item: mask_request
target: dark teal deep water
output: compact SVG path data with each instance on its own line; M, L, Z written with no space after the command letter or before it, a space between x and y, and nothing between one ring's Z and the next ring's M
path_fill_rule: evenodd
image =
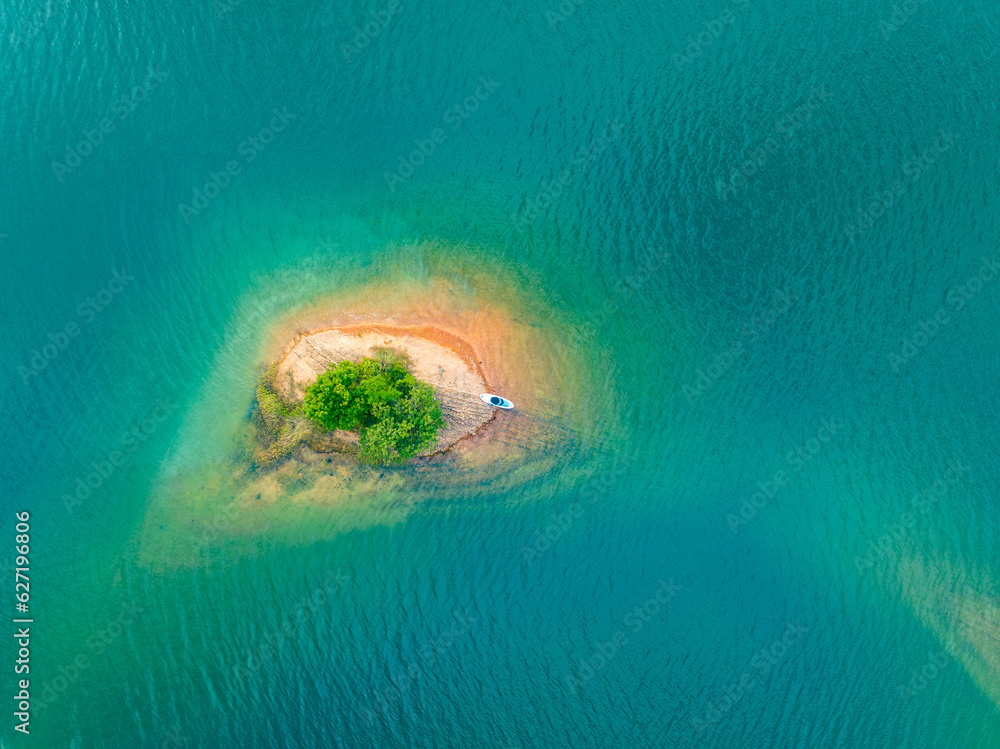
M1000 742L1000 541L997 531L1000 256L1000 10L988 1L809 4L772 0L640 5L599 0L541 4L236 2L8 3L0 11L0 252L2 256L2 615L12 612L14 511L31 511L32 735L16 734L6 701L2 747L997 747ZM415 507L402 522L376 523L296 546L262 534L252 554L218 548L200 565L158 569L143 562L139 540L163 466L185 446L182 428L212 371L235 365L218 354L234 340L257 344L247 301L279 311L307 303L324 288L392 272L422 278L424 241L445 247L435 267L456 268L477 255L504 261L521 288L594 334L593 374L625 418L589 484L570 479L579 456L559 454L549 475L504 493L443 496ZM79 505L63 499L115 449L126 457ZM1 664L3 695L16 694L10 637Z

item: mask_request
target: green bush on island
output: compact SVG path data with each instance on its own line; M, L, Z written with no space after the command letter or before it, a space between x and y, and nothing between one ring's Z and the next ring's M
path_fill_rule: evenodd
M306 390L302 413L327 430L341 429L360 433L359 455L361 459L372 464L401 463L434 444L438 432L444 425L441 409L430 385L416 380L408 371L399 357L382 356L378 359L364 358L360 362L342 361L328 369Z

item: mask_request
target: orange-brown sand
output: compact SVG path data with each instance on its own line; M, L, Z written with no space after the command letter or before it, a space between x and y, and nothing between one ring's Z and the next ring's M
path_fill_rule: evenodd
M480 399L480 394L488 391L475 353L468 344L455 336L429 326L402 326L363 324L310 332L297 337L278 364L275 383L278 390L288 402L300 402L304 397L306 388L331 365L344 360L357 361L364 357L374 357L379 348L389 348L406 355L411 365L410 370L414 377L431 385L442 410L445 426L438 435L436 444L424 454L444 451L463 438L473 434L494 417L494 409Z
M319 300L315 307L273 327L265 353L270 361L279 361L277 384L286 398L300 399L304 389L329 363L369 355L378 345L403 350L410 356L416 377L434 385L449 425L430 452L438 453L451 447L467 455L474 450L479 458L488 459L490 455L510 454L510 448L537 445L542 436L534 418L558 398L559 370L551 344L544 341L538 329L518 318L516 311L467 295L440 280L417 287L390 282L369 285L355 294L341 294L325 303ZM497 412L477 398L483 392L497 393L515 402L515 412Z

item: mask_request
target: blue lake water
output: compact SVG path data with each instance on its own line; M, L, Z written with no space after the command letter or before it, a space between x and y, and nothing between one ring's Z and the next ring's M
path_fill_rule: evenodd
M984 1L812 5L776 0L637 5L597 0L534 4L231 2L13 2L0 11L0 244L5 272L2 299L2 559L13 561L14 512L31 512L32 714L30 738L4 720L3 747L984 747L1000 745L1000 549L996 519L1000 200L1000 9ZM245 418L267 319L386 276L416 283L443 276L473 298L492 277L493 291L586 332L580 390L618 420L597 422L596 448L536 446L547 470L507 482L467 477L387 517L376 494L334 530L320 534L301 505L257 534L205 538L204 521L230 517L212 485L175 513L184 530L153 520L171 501L166 475L198 476L228 423ZM199 548L197 562L152 564L150 546ZM16 690L8 637L4 689Z

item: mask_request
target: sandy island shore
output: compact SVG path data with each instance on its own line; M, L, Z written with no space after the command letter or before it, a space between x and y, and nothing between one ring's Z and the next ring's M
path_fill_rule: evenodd
M308 386L331 365L343 360L357 361L365 357L374 357L379 348L388 348L405 354L411 364L410 371L417 379L431 384L441 405L446 427L439 433L435 446L421 454L427 455L447 450L461 439L475 433L495 416L494 410L479 398L480 394L488 391L487 382L471 345L455 336L432 326L402 326L382 324L357 324L299 334L282 355L278 363L274 383L279 394L289 403L301 403ZM346 442L357 442L357 434L337 431L337 437Z

